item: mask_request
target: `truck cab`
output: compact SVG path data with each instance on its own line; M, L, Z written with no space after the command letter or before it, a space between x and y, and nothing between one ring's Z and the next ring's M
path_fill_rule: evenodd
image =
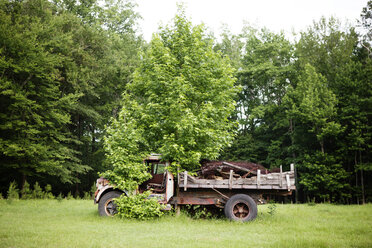
M152 192L150 196L155 198L162 204L166 204L170 201L174 194L174 175L167 170L168 162L162 162L160 154L152 154L148 157L144 161L148 169L151 174L151 178L140 185L137 190L137 193L142 193L148 190ZM126 191L118 189L111 185L107 179L103 178L98 178L96 184L97 190L96 190L94 199L94 203L98 204L98 211L101 216L113 216L116 212L116 206L114 202L114 199L121 196L123 194L127 195L130 193ZM170 209L170 206L168 206L164 209Z

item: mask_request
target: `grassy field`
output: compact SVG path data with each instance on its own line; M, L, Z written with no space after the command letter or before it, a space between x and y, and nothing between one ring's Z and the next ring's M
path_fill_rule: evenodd
M314 206L304 205L278 205L274 214L270 216L267 204L259 207L259 215L255 221L248 223L235 223L223 219L205 220L195 220L183 215L178 217L167 216L151 221L124 220L116 218L102 218L98 215L97 208L92 201L82 200L21 200L10 202L0 199L0 247L372 247L372 205L356 206L343 206L323 204Z

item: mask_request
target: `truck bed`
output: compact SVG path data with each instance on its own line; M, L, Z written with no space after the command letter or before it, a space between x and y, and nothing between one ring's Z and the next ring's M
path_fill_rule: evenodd
M296 189L295 184L295 177L294 170L292 167L290 171L275 173L261 174L259 169L257 172L257 176L253 176L249 178L234 178L232 171L230 171L230 175L229 179L204 179L198 178L188 175L188 172L179 173L178 179L178 183L179 187L185 191L188 189L204 189L208 188L219 189L249 189L272 190L276 190L291 191Z

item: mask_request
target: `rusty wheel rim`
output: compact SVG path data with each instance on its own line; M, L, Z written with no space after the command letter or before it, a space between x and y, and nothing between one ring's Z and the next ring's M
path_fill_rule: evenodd
M249 214L249 208L246 204L242 202L238 202L238 203L234 205L233 209L233 213L235 217L239 219L243 219L247 217Z
M116 206L116 205L113 200L114 199L110 199L106 201L105 206L105 211L108 216L112 216L117 213Z

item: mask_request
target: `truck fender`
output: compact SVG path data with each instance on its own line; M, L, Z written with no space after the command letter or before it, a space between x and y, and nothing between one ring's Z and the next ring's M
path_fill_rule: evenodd
M128 195L128 192L126 191L121 190L113 187L114 186L108 185L104 186L101 190L99 190L94 199L94 202L95 204L98 203L102 196L108 192L113 191L118 191L125 194L126 195Z

